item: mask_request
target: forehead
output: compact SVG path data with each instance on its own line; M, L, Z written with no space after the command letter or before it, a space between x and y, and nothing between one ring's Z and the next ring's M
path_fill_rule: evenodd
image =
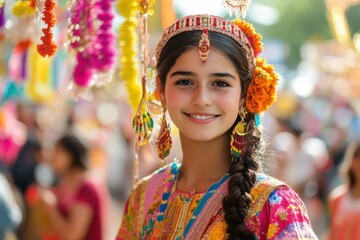
M205 64L201 62L198 48L190 48L182 53L178 58L175 63L170 70L168 74L170 74L175 71L190 71L199 74L204 74L217 73L224 72L229 73L237 77L239 77L235 67L229 58L218 49L211 48L209 55Z

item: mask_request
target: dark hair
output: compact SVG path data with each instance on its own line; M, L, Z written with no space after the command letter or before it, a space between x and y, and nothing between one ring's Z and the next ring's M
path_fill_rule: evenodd
M228 226L227 231L229 235L228 239L255 239L254 234L248 230L245 224L245 219L252 200L249 192L256 182L256 173L259 171L261 162L260 157L262 156L263 142L261 138L261 132L255 127L254 120L255 115L249 113L245 119L249 133L246 140L246 147L243 151L240 158L233 158L229 171L230 176L228 189L230 193L223 199L223 208L225 212L225 220ZM163 48L158 60L157 67L158 76L162 86L164 88L167 74L178 58L185 50L195 47L197 48L201 35L201 31L190 31L178 34L171 38ZM215 32L209 32L209 37L211 44L211 48L215 48L219 50L229 58L238 72L241 82L242 96L243 100L246 96L252 74L249 70L249 65L241 46L233 39L225 35ZM233 127L242 119L238 118Z
M344 179L349 185L350 188L353 188L356 180L354 174L352 170L352 163L355 158L360 159L360 141L350 144L345 154L344 160L341 167L341 172Z
M88 150L82 142L76 136L70 135L65 135L58 139L56 146L57 146L64 149L64 150L68 152L71 157L71 166L77 168L83 169L87 169L87 158Z

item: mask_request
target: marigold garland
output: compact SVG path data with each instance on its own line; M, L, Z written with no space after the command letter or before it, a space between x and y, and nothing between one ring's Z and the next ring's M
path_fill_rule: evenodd
M55 12L54 11L56 4L54 0L45 0L45 6L42 19L47 26L48 27L41 29L44 34L41 38L42 42L42 44L37 45L37 50L41 56L45 57L46 55L50 57L54 55L57 49L57 45L54 43L53 38L52 28L55 26L56 20Z
M254 27L248 22L244 20L240 19L236 19L232 22L235 24L239 27L246 36L252 47L254 52L254 57L258 57L261 53L263 49L263 43L261 42L262 38L262 36L258 33L256 31Z
M263 58L256 58L256 66L254 70L252 79L247 93L246 100L246 107L249 112L255 113L259 113L263 112L269 108L276 99L276 87L278 79L278 76L274 69L272 65L266 63L266 60Z

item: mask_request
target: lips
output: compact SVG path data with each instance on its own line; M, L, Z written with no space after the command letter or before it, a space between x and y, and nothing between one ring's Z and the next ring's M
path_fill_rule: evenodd
M216 117L215 115L210 116L209 114L209 116L199 115L192 115L190 114L189 116L196 119L201 120L212 119Z
M201 113L183 113L191 119L196 121L199 122L208 122L222 115L217 114Z

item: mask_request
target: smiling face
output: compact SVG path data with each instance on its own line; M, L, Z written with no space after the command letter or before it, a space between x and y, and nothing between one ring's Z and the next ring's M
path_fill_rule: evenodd
M170 69L166 76L166 83L162 93L162 97L167 107L170 116L175 125L179 128L180 132L187 137L196 141L209 141L226 133L233 125L237 118L240 105L241 88L240 83L240 78L232 62L224 55L215 49L211 49L206 63L202 64L199 57L198 49L194 48L190 48L177 58L176 62Z

